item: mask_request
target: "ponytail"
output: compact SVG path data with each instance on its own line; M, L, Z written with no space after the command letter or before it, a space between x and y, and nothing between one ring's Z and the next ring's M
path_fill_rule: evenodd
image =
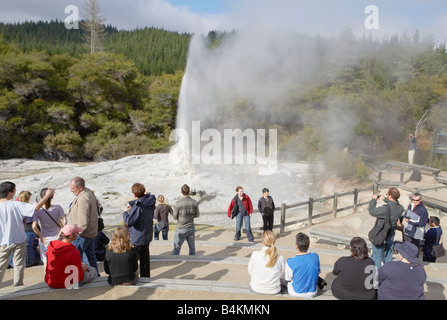
M268 257L268 261L266 265L267 268L273 268L275 265L278 259L278 255L276 246L274 245L275 243L275 238L274 233L268 230L263 233L262 240L263 244L268 248L265 253L265 257L266 255Z
M45 204L45 209L48 210L51 206L51 204L53 197L52 195L50 198L49 197ZM42 189L40 194L41 198L45 197L46 191L47 193L48 188L44 188Z

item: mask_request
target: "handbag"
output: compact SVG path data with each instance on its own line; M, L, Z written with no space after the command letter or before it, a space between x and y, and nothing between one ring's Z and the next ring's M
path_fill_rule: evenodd
M433 247L433 251L436 258L439 258L444 256L445 254L445 249L442 242L438 245L434 245Z
M442 257L445 256L445 249L443 245L443 241L441 240L439 244L433 246L433 252L436 258ZM442 237L443 239L443 236Z

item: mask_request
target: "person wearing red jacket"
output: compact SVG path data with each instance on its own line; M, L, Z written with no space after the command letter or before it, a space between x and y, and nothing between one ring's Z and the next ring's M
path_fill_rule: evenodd
M55 240L49 243L47 254L47 263L45 277L45 281L49 287L59 289L77 288L79 286L92 281L97 275L96 269L88 266L88 264L82 264L81 256L80 253L72 243L83 230L83 229L73 224L68 224L61 229L60 240Z
M239 241L241 236L242 222L244 222L248 240L251 244L255 241L251 229L250 220L253 210L252 202L248 195L245 194L243 189L240 185L236 189L237 193L230 203L227 214L229 219L236 217L236 231L234 239L235 241Z

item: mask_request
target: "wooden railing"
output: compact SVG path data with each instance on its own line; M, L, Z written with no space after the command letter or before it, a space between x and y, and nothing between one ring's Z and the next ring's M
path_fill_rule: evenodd
M319 218L330 215L332 215L332 219L337 218L337 214L343 211L352 210L352 214L356 214L358 207L363 206L370 203L368 202L359 203L359 193L367 191L373 191L373 187L369 187L362 189L354 189L354 191L347 192L341 193L335 193L331 196L322 197L318 198L309 198L309 200L289 205L282 204L281 208L276 208L276 210L281 209L280 233L285 233L285 227L289 225L305 222L307 221L307 225L311 226L314 219ZM287 210L297 208L303 207L308 206L308 211L307 218L290 221L286 221L287 214ZM315 214L314 209L314 203L319 203L328 201L329 200L333 200L332 210L326 212ZM339 208L339 198L347 196L353 196L353 204L350 206Z
M355 189L352 191L341 193L334 193L334 195L317 198L309 198L308 200L288 205L283 203L280 207L275 207L275 212L281 211L280 225L274 225L274 228L280 228L280 233L285 233L285 227L288 226L300 223L307 222L307 225L312 225L314 219L320 218L325 216L332 215L331 219L337 218L337 214L344 211L352 210L351 214L355 214L359 207L369 204L369 201L361 203L359 203L359 193L367 191L373 192L377 187L375 184L370 187L361 189ZM300 208L307 206L307 218L292 220L287 220L287 210ZM332 208L330 211L321 213L315 213L314 206L315 203L321 203L329 200L333 200ZM343 208L339 208L339 198L352 196L353 200L352 205ZM204 212L200 215L220 215L227 214L226 212Z

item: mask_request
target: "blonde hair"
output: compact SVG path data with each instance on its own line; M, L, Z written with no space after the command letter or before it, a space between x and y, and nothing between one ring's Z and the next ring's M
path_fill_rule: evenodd
M129 231L128 227L124 226L119 226L114 232L112 238L108 247L108 250L118 254L124 253L131 250L133 246L129 241Z
M18 197L19 201L28 203L29 202L32 195L31 192L27 191L21 191Z
M271 268L275 266L276 262L278 259L278 255L277 250L275 245L274 245L276 240L275 236L273 232L269 230L265 231L262 236L262 241L264 245L269 248L265 251L265 256L268 256L268 262L266 265L267 268Z
M159 195L157 198L157 199L160 204L164 204L165 199L163 195Z

